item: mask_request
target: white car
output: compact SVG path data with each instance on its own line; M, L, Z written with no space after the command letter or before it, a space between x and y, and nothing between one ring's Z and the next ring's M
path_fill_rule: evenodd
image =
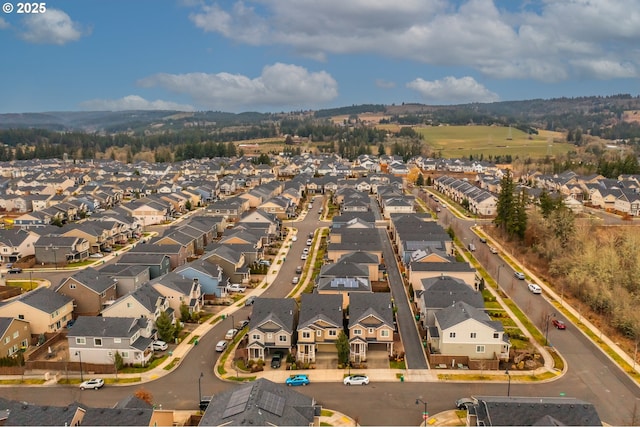
M163 351L167 350L168 346L169 345L165 342L161 340L157 340L152 343L152 349L155 351Z
M93 253L89 255L89 258L103 258L104 256L103 254L98 252L99 253Z
M293 237L292 235L292 240L293 242L297 241L297 237L295 234Z
M311 246L313 242L313 240L312 239L308 239L306 243L307 246Z
M352 375L344 378L343 383L346 385L368 385L369 383L369 378L365 375Z
M233 329L229 329L226 334L225 337L226 340L232 340L238 332L238 329L232 328Z
M292 280L292 284L296 284L299 283L299 278L298 276L294 276Z
M244 287L239 284L232 284L226 287L227 292L239 292L243 293L246 291L246 287Z
M541 287L538 285L534 283L529 283L528 285L528 289L534 294L541 294L542 292Z
M216 348L216 352L224 352L228 344L228 341L222 340L220 340L216 345L215 350Z
M308 254L307 253L303 253L301 256L301 260L306 260L308 258Z
M516 278L518 278L520 280L525 280L525 278L526 278L524 273L517 271L514 274Z
M497 248L493 247L494 246L489 246L489 249L492 254L498 254L498 252Z
M79 387L81 390L90 389L98 390L104 386L104 380L99 378L95 378L97 379L92 379L82 382Z

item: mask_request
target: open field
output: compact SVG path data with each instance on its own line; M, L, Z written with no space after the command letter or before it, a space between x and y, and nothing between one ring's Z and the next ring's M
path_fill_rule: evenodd
M576 148L572 145L562 142L552 142L564 139L562 134L557 132L540 131L539 135L529 135L517 129L513 128L492 126L440 126L436 127L414 127L416 132L423 135L427 144L435 151L440 153L445 158L476 156L482 153L485 158L490 155L510 155L514 158L541 158L547 155L558 156ZM507 138L511 131L511 139Z

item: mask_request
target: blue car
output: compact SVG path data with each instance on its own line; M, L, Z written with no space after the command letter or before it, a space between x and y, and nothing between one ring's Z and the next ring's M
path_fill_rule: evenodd
M294 376L286 379L286 384L289 386L300 386L300 385L304 386L309 384L310 383L309 379L307 375L296 375Z

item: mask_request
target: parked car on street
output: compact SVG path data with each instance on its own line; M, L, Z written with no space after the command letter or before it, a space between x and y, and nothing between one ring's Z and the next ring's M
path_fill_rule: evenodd
M365 375L352 375L344 378L343 383L348 386L353 385L368 385L369 383L369 378Z
M22 269L18 267L13 267L8 270L8 274L15 274L22 273Z
M216 345L215 350L216 348L216 352L224 352L228 344L228 341L222 340L220 340Z
M566 329L566 325L562 320L554 319L553 318L552 323L557 329L564 330Z
M244 328L248 325L250 321L246 319L239 322L238 323L238 329L240 330Z
M295 271L297 275L298 274L301 274L303 270L302 267L303 266L297 266Z
M294 285L299 283L299 278L298 276L294 276L292 280L292 284L294 284Z
M95 253L93 253L89 255L89 258L102 258L105 256L101 253L97 252Z
M487 243L487 239L483 237L480 237L479 240L481 243L485 243L485 244Z
M308 376L305 374L300 374L287 378L285 382L287 386L301 386L299 385L305 386L309 384L310 382Z
M256 297L254 296L249 296L245 301L245 306L249 306L254 304Z
M94 378L96 379L92 379L82 382L79 387L81 390L90 389L98 390L104 386L104 380L100 378Z
M534 283L529 283L528 285L528 289L534 294L541 294L542 292L541 287L538 285Z
M311 246L313 242L313 240L312 239L308 239L306 243L307 246Z
M516 278L520 279L521 280L525 280L525 278L526 278L524 273L517 271L514 274Z
M493 246L489 246L489 248L490 252L494 254L498 254L498 249Z
M308 258L308 254L307 253L303 253L301 256L301 260L306 260Z
M238 332L238 330L234 328L230 329L229 329L225 335L225 339L228 340L232 340Z

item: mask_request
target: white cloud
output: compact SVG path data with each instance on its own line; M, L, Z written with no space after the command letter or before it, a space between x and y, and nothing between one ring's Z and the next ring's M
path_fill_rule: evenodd
M319 105L335 98L338 93L336 81L326 71L310 72L301 66L278 63L264 67L260 76L253 79L243 75L224 73L211 74L201 73L175 74L157 74L141 79L138 83L144 87L160 86L172 92L190 96L196 104L203 107L223 110L262 107L299 107L309 105Z
M79 24L72 21L70 17L64 12L60 10L48 8L45 14L30 14L25 16L24 23L24 30L20 36L25 40L32 43L51 44L63 45L69 42L78 40L83 34L82 30Z
M161 100L149 101L137 95L130 95L119 99L97 99L86 101L81 104L83 108L88 110L107 111L138 110L167 110L190 111L196 110L191 106Z
M637 0L544 0L531 7L514 4L498 8L493 0L406 0L399 2L395 0L237 0L226 7L221 2L211 5L202 3L189 17L202 31L218 33L234 41L251 45L270 45L287 46L304 57L324 59L329 54L371 53L444 66L467 66L495 78L531 78L544 81L558 81L573 77L615 78L630 71L637 77L640 69L640 56L637 49L640 39L640 17ZM584 68L583 62L605 56L612 66Z
M449 104L476 102L494 102L499 100L498 95L490 91L485 87L473 78L468 76L460 78L449 76L440 80L428 81L418 78L407 84L407 87L416 91L427 101L435 103Z
M11 25L7 22L1 17L0 18L0 30L9 28L10 26Z

